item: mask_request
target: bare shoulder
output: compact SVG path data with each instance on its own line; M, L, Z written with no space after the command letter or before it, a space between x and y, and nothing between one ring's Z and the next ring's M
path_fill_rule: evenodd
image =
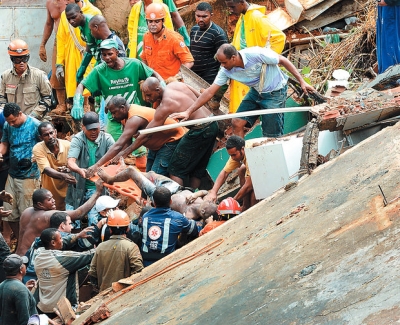
M21 215L20 219L21 223L22 221L30 219L34 214L35 211L33 207L28 207L30 208L25 209Z

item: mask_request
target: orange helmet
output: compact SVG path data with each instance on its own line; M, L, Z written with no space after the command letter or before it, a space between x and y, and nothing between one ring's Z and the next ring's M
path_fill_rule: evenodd
M150 3L152 4L148 5L145 11L147 21L148 20L156 20L165 18L166 14L163 4L159 3Z
M111 227L117 227L117 228L121 227L125 227L129 225L130 221L130 219L128 215L125 211L119 210L113 210L113 211L109 213L108 218L107 224Z
M225 199L218 205L217 212L220 215L229 215L227 214L237 215L241 213L241 208L238 202L234 199L230 197L229 197Z
M16 39L12 41L11 41L8 47L8 54L11 56L22 56L29 55L29 50L28 46L26 42L20 39Z

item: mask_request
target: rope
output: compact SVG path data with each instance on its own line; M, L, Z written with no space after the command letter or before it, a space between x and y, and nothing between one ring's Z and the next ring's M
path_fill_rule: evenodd
M140 281L128 287L121 290L118 294L111 297L106 303L107 305L119 297L135 288L156 278L161 275L166 273L174 269L179 266L184 264L195 258L200 256L206 253L220 245L225 239L220 238L205 246L201 249L192 254L177 261L169 265L163 269Z

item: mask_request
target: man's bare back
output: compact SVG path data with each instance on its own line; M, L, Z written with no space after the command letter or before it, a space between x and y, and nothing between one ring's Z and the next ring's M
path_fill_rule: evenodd
M20 241L17 247L16 254L21 256L25 254L32 244L36 237L40 236L43 230L49 228L50 224L50 217L59 210L50 210L46 211L42 210L37 210L31 206L25 210L22 214L20 220L20 231L19 235Z
M181 82L172 82L167 85L164 91L160 105L156 109L156 115L159 114L166 118L170 115L177 112L183 112L188 108L196 101L197 97L189 87L185 84ZM200 108L191 115L189 120L193 120L201 118L205 118L210 115L210 111L205 107L203 106Z

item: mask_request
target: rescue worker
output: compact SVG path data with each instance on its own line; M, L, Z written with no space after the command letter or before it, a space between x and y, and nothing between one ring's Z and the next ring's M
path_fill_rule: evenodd
M229 197L223 200L222 200L217 209L218 217L214 220L213 216L210 216L206 221L205 219L206 225L200 232L199 237L207 233L221 225L227 221L240 214L241 210L240 204L234 199L231 197Z
M132 7L128 20L128 34L129 40L127 48L128 48L128 54L129 58L136 58L140 59L140 55L142 54L143 50L143 39L145 34L148 30L147 23L145 16L145 11L148 5L152 3L162 3L161 0L145 0L136 2ZM165 22L164 23L166 28L173 30L173 25L170 12L168 6L165 4L163 4L166 12Z
M170 30L165 27L164 22L166 16L166 12L162 4L158 3L153 3L146 7L146 18L149 31L144 35L143 42L144 49L141 55L142 61L161 75L161 77L165 80L171 77L175 77L180 71L180 66L183 65L190 69L194 63L194 59L190 52L189 48L185 44L182 37L179 33Z
M0 94L0 106L8 102L18 104L24 114L29 115L41 121L51 107L51 88L50 83L45 73L41 70L28 65L30 54L29 48L27 43L20 39L15 39L8 44L8 53L13 64L12 68L7 70L1 75Z
M143 258L144 266L148 266L152 264L156 261L170 254L175 251L179 234L183 233L197 238L198 233L198 229L195 221L188 219L180 213L172 210L170 207L171 201L171 193L169 189L165 187L160 186L156 188L153 194L153 203L155 207L143 215L143 236L141 250Z
M108 216L107 226L110 228L111 236L109 240L101 243L97 248L90 266L89 274L92 278L92 284L97 282L100 292L112 286L112 283L132 275L139 272L143 269L143 261L138 246L126 237L126 233L130 222L129 216L123 210L113 210Z

